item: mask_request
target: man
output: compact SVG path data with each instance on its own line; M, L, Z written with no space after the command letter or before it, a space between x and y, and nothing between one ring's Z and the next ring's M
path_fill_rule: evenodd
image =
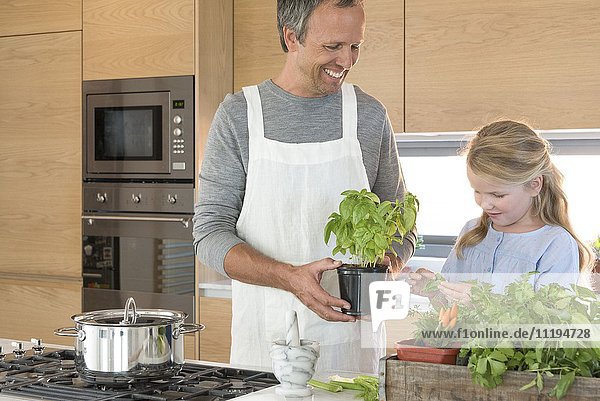
M339 308L350 306L340 298L335 269L342 264L330 258L332 247L323 242L323 230L329 215L337 209L343 190L369 188L383 199L402 198L405 191L391 126L384 107L376 100L355 87L343 83L348 72L357 61L364 37L365 17L362 0L278 0L278 23L281 44L287 55L282 71L277 77L226 97L217 112L210 130L200 177L199 198L195 208L194 229L196 252L201 262L232 278L232 338L231 363L267 368L271 366L269 352L271 340L285 336L285 312L297 310L301 338L320 341L321 351L318 369L375 371L383 346L381 336L370 340L374 348L361 347L360 326L355 318L339 312ZM398 251L400 265L414 253L415 236L411 233Z

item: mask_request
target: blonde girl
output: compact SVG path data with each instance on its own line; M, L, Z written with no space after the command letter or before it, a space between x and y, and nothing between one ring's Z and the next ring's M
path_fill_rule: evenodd
M455 279L441 284L439 289L449 300L468 301L470 285L458 282L456 278L471 275L494 274L493 282L507 284L523 273L534 271L538 273L533 278L536 287L558 281L564 284L577 281L579 273L589 269L593 260L591 250L576 236L568 217L568 201L562 188L563 176L550 159L551 145L524 123L507 120L494 122L482 128L472 139L462 153L466 154L467 176L474 192L475 201L482 208L482 215L478 218L468 221L463 228L456 244L442 268L442 273L456 273Z

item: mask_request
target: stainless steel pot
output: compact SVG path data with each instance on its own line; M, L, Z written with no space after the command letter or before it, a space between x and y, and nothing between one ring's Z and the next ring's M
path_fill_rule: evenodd
M182 368L184 361L184 334L191 333L203 330L204 326L200 324L183 323L188 315L182 312L159 309L137 309L133 298L128 298L124 309L94 311L71 316L77 327L56 329L53 333L59 336L75 337L75 366L82 379L98 383L124 383L131 381L167 378L177 374Z

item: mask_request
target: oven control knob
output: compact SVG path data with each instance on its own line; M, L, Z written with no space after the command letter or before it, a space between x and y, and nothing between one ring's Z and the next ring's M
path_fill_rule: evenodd
M96 198L97 202L101 203L105 203L107 198L107 194L106 193L102 194L98 192Z
M42 344L42 340L40 339L31 338L31 342L33 345L32 347L33 353L37 355L42 354L45 348L46 347Z
M141 201L141 194L135 195L137 194L132 194L132 201L137 204L139 204Z
M178 137L182 135L183 131L179 128L175 128L173 131L173 134Z
M169 203L171 204L175 204L177 201L177 195L168 194L167 198Z
M182 121L183 120L181 116L179 115L175 115L173 118L173 122L176 124L180 124Z
M21 342L12 342L11 345L15 347L16 347L13 351L14 356L15 354L15 358L21 358L25 355L26 351L23 347L23 343Z

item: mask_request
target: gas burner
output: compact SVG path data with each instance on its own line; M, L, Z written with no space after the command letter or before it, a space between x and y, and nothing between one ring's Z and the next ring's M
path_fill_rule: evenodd
M220 389L211 390L210 394L216 396L220 397L225 400L226 399L230 399L235 398L239 396L248 394L255 391L255 389L253 386L243 383L239 383L234 382L230 386Z
M146 381L117 380L111 376L90 378L79 375L75 368L75 352L68 350L46 350L39 355L29 351L22 357L17 358L7 353L4 361L0 361L0 395L21 396L30 399L37 399L63 401L100 400L116 400L120 401L143 400L169 401L174 400L207 401L222 401L232 399L279 384L272 373L224 367L219 367L194 363L185 363L178 374L169 378L158 378Z

